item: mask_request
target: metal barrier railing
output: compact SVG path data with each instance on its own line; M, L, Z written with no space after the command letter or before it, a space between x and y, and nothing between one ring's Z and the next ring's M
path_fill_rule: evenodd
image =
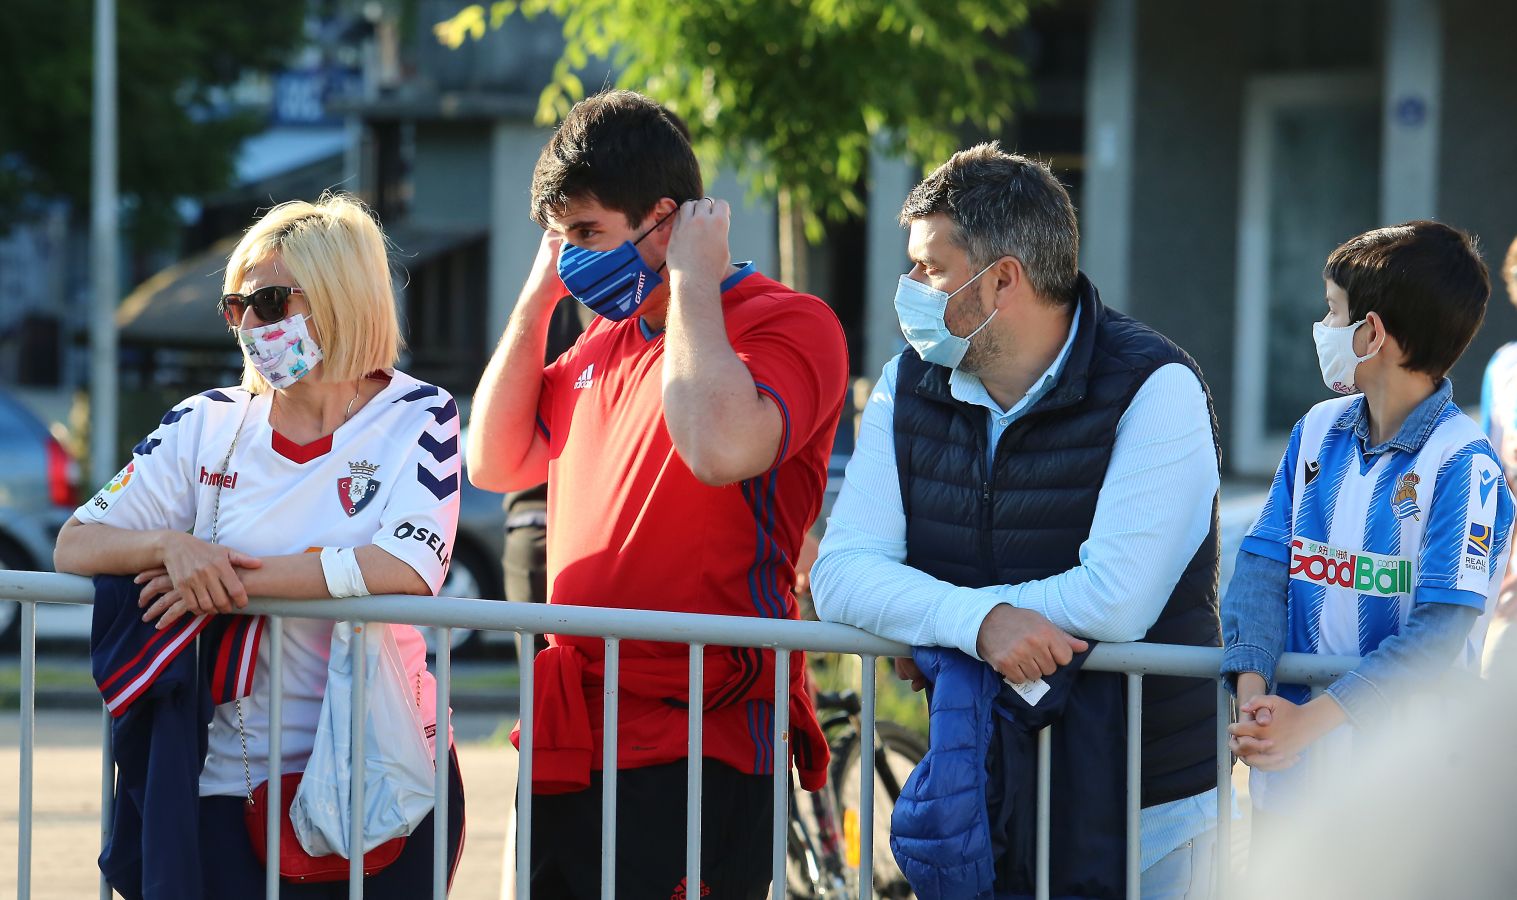
M797 650L858 655L863 670L860 747L874 747L875 667L879 657L906 655L909 648L848 626L829 623L634 610L513 603L445 597L377 596L336 600L253 600L242 613L283 617L411 624L439 628L435 669L439 717L445 717L450 701L450 628L511 631L522 635L520 670L521 719L516 821L517 897L530 897L534 635L548 633L605 639L601 897L614 898L618 702L620 641L627 639L688 644L690 697L704 695L703 650L709 646L757 647L775 651L774 756L776 762L790 759L788 711L790 653ZM1127 897L1140 898L1140 795L1142 678L1146 675L1190 677L1217 681L1217 898L1224 896L1231 852L1232 760L1227 748L1232 699L1217 677L1222 652L1214 648L1136 643L1097 645L1084 664L1090 670L1126 673L1128 690L1126 845ZM21 602L20 790L17 898L28 900L30 892L35 726L35 603L91 604L94 592L87 578L49 573L0 571L0 599ZM690 703L686 821L687 886L700 885L702 703ZM1036 898L1048 899L1051 788L1049 760L1053 725L1039 732L1036 834ZM445 718L437 724L433 897L445 898L448 873L446 854L448 755ZM872 897L874 754L860 753L859 888L862 899ZM1331 682L1358 663L1355 657L1284 654L1277 673L1281 681L1321 686ZM775 764L771 896L784 896L789 781L788 765ZM361 848L364 678L359 667L353 675L352 846ZM113 777L109 713L105 714L101 835L109 828ZM280 772L280 691L271 698L270 772ZM280 684L283 650L280 627L271 628L271 683ZM349 898L362 898L361 853L350 861ZM268 859L278 859L279 816L269 816ZM269 809L280 810L279 778L269 779ZM266 897L278 897L277 867L267 869ZM102 878L101 897L109 900L110 890Z

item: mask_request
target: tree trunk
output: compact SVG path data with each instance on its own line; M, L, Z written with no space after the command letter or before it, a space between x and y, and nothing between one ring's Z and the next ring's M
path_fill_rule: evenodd
M790 190L781 186L777 197L779 280L788 287L801 292L808 291L809 269L807 262L808 247L804 229L804 220L802 212Z

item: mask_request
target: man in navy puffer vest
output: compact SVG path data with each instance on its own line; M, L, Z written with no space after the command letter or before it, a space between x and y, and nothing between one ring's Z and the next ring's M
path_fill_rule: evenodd
M993 142L958 153L913 190L902 211L912 269L902 277L894 301L909 348L888 363L863 415L858 442L811 577L818 614L923 648L934 659L926 674L910 660L897 660L897 672L920 689L934 676L978 666L992 678L946 678L931 694L933 753L986 753L983 792L944 779L950 767L923 764L905 788L895 816L897 858L920 895L1012 897L1030 893L1032 836L1024 831L1027 778L1026 744L1005 723L1054 722L1054 809L1074 812L1054 821L1052 894L1061 897L1122 897L1121 853L1068 852L1078 838L1122 848L1121 769L1127 729L1122 675L1081 671L1071 663L1095 640L1218 646L1216 509L1219 447L1211 398L1194 360L1158 332L1104 306L1094 285L1078 269L1078 227L1068 195L1045 164L1001 151ZM1209 681L1147 677L1142 691L1141 889L1150 900L1209 897L1216 817L1215 686ZM1007 682L1033 707L1016 713L999 687ZM1090 739L1059 741L1064 727L1084 729ZM1054 685L1042 701L1035 696L1044 677Z

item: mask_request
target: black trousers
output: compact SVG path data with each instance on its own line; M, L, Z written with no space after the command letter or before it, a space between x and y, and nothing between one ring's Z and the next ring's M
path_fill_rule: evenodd
M763 900L770 884L773 787L771 776L746 774L709 758L704 762L702 796L701 891L686 891L685 814L687 763L682 762L618 771L617 806L616 895L629 900L694 900L698 897ZM601 892L601 773L596 771L587 790L566 794L534 795L532 811L531 889L534 900L594 900Z

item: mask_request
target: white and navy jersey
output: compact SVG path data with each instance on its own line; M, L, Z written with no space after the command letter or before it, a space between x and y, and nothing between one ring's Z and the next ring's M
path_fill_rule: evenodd
M1245 550L1289 564L1287 652L1366 655L1399 630L1416 602L1465 604L1486 614L1493 602L1505 568L1513 519L1513 500L1494 452L1477 425L1450 402L1433 418L1426 439L1415 453L1397 446L1366 459L1355 433L1362 397L1332 399L1317 405L1296 425L1262 513L1241 544ZM1473 628L1461 663L1477 664L1485 627L1484 617Z
M330 547L377 546L411 566L435 593L443 583L452 551L460 499L459 421L456 403L446 392L394 370L383 389L331 435L305 445L296 444L270 427L271 394L252 395L238 387L208 391L173 406L155 430L134 448L131 462L104 488L75 512L76 519L135 530L164 529L187 531L209 542L215 519L217 543L257 556L285 555ZM284 681L284 771L302 772L310 752L325 685L332 623L286 618ZM210 750L201 782L202 794L237 794L246 791L236 710L229 704L218 707L212 726ZM241 702L255 785L267 777L259 761L267 759L268 641L258 642L252 694ZM396 626L396 637L428 725L435 722L435 690L425 667L425 646L414 627Z

